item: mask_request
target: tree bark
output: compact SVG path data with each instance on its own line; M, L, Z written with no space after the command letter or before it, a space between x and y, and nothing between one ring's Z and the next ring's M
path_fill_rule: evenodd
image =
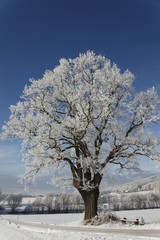
M82 170L81 165L76 167L70 162L69 161L71 170L73 177L73 185L78 191L82 197L82 198L84 202L85 211L84 220L88 220L93 218L97 215L98 205L99 192L99 188L102 178L102 174L98 173L95 173L93 178L91 175L91 172L89 168L88 171L82 172ZM83 178L89 182L90 182L90 187L89 187L85 189L85 187L83 182ZM77 176L78 174L79 178L77 180Z
M80 193L84 202L85 211L84 220L88 220L93 218L97 215L98 205L99 189L99 187L96 188L91 190L92 191L83 190L79 190Z

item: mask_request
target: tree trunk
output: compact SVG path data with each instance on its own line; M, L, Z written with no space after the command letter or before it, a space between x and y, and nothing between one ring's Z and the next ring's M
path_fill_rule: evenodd
M92 191L83 190L79 190L80 193L84 202L85 210L84 220L88 220L95 217L97 215L98 205L99 189L99 187L96 188L91 190Z
M70 162L70 166L73 177L73 185L79 192L84 202L85 210L84 220L88 220L94 218L97 214L98 206L99 188L102 178L102 174L98 173L94 173L94 176L92 176L91 171L89 168L88 170L83 172L82 170L83 170L80 164L77 167L77 168L72 164ZM87 183L90 182L90 187L89 187L86 189L85 190L84 179ZM78 179L77 177L78 174Z

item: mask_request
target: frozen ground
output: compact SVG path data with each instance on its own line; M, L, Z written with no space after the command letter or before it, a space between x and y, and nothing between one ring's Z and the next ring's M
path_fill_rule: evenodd
M76 240L140 240L160 240L160 208L155 210L131 211L118 212L117 215L124 217L132 218L139 217L143 216L147 223L143 226L137 226L117 224L109 224L95 227L91 226L82 226L83 214L76 214L34 215L22 215L18 216L14 215L6 215L0 216L0 239L5 240L57 240Z

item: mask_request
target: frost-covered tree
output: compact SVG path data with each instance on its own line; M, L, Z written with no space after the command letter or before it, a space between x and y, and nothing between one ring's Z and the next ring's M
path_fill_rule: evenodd
M2 192L1 193L1 188L0 191L0 202L4 200L4 196Z
M52 71L46 71L42 79L38 80L32 79L30 86L25 86L21 101L15 105L10 107L11 113L10 120L3 126L3 137L7 139L22 139L22 146L23 160L26 166L26 172L25 177L29 180L33 179L40 170L58 168L62 166L69 167L74 187L78 190L84 200L85 210L85 214L84 219L89 219L93 217L97 214L97 203L99 195L99 188L103 175L104 169L111 164L117 165L120 169L137 169L139 160L142 155L154 160L159 158L157 145L160 143L150 133L152 123L156 123L160 118L159 106L160 102L154 87L144 92L135 93L132 86L134 79L134 75L128 70L122 73L118 67L103 56L89 51L74 59L61 59L59 65Z
M41 197L37 197L39 198L36 198L34 202L32 203L32 207L34 210L34 212L40 213L40 210L43 214L44 210L44 206L45 206ZM30 210L29 208L28 210Z
M62 193L60 196L61 209L63 210L67 210L69 206L70 202L69 197L69 195L65 193Z
M8 196L6 200L7 200L9 208L10 206L13 214L18 206L19 207L21 205L23 197L21 194L16 194L18 195L14 194L12 194Z
M54 199L53 194L49 193L49 195L48 193L44 200L44 206L46 206L48 211L48 213L52 213L51 212L53 208Z

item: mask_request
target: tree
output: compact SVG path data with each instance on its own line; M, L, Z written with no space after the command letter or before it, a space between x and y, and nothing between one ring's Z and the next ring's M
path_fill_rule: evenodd
M84 206L82 196L81 198L80 194L77 193L79 192L76 192L70 196L70 209L76 210L81 212L82 211L84 210Z
M44 213L44 204L42 200L42 198L38 197L38 199L37 197L33 203L32 204L33 209L34 207L34 212L41 213L39 212Z
M51 212L53 208L54 198L52 193L51 193L47 194L47 195L44 200L44 206L46 206L48 211L48 213L52 213Z
M157 208L160 207L160 196L158 194L152 192L152 194L151 192L148 196L149 200L148 203L149 201L149 207L153 208Z
M159 105L160 103L158 95L153 87L145 92L134 93L133 88L134 75L128 70L122 73L116 64L112 64L108 59L101 55L97 55L93 52L88 51L74 59L61 59L59 65L52 71L46 71L42 79L38 80L32 79L30 86L25 86L21 100L17 105L10 106L11 114L10 119L3 127L3 131L2 138L9 139L22 139L22 146L23 160L26 166L26 171L25 178L29 181L33 179L42 170L62 167L62 165L70 169L73 185L78 191L83 199L85 207L85 214L84 219L89 219L97 215L97 203L99 195L99 188L103 175L104 170L108 165L113 164L121 169L137 170L140 157L144 156L153 160L158 160L159 155L157 147L159 143L158 139L151 134L151 123L156 123L160 118Z
M0 202L2 202L5 198L5 196L2 192L0 188Z
M0 188L0 210L3 210L4 209L3 205L4 205L3 201L4 202L6 196L4 196L6 195L2 193Z
M12 194L8 196L7 201L8 202L8 206L10 206L12 210L12 213L14 213L16 209L16 208L20 206L22 202L22 198L23 198L21 194L16 194L18 195L14 194Z
M67 212L69 205L70 201L69 200L69 195L65 194L67 193L63 193L60 195L60 199L59 199L61 204L61 208L62 210L66 210Z

